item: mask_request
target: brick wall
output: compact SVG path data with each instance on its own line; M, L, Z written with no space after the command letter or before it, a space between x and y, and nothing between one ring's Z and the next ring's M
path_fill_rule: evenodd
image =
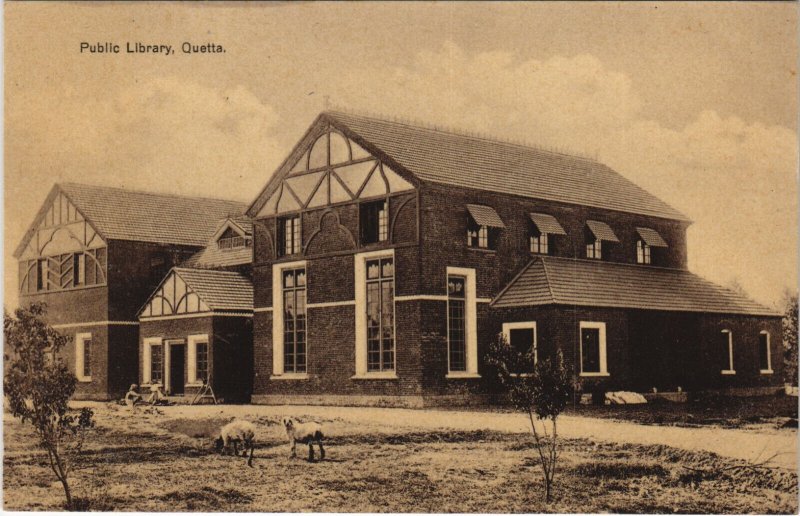
M108 375L109 355L108 350L109 326L81 326L62 329L58 331L71 338L69 344L64 347L60 353L60 357L65 361L71 373L76 374L76 335L80 333L91 333L91 381L86 382L82 381L77 382L74 399L106 400L112 398L114 393L110 392Z

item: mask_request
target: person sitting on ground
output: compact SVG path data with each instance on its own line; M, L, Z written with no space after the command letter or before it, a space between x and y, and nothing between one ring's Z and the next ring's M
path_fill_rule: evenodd
M142 396L137 392L138 387L137 384L131 384L129 391L126 394L124 399L127 406L132 407L138 402L142 401Z
M160 389L160 385L151 385L150 389L151 393L146 401L152 405L162 404L165 397L164 393Z

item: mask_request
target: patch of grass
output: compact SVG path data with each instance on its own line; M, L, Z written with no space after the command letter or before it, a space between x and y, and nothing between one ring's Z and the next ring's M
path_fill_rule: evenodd
M170 419L162 422L158 425L172 433L179 433L194 438L216 438L219 434L219 430L234 419L233 417L228 417L224 418L181 419Z
M212 506L221 502L227 504L248 504L253 501L253 497L233 488L219 489L209 486L205 486L198 489L188 490L176 490L157 497L161 500L167 502L192 502L196 504L206 504Z
M571 469L574 474L591 478L624 479L638 478L648 476L665 477L669 475L669 471L659 464L633 462L612 461L610 462L589 462L578 464Z

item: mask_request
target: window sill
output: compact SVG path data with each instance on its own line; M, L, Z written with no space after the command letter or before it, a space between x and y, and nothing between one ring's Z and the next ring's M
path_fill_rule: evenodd
M583 372L579 374L582 377L609 377L611 373L605 372Z
M737 371L733 370L722 370L721 373L723 375L735 375Z
M371 373L367 373L357 374L351 377L352 380L397 380L399 379L395 372L375 372Z
M473 251L492 254L496 254L497 250L493 249L485 248L472 247L468 246L467 247L468 250Z
M310 376L306 373L286 373L279 375L271 375L269 380L308 380Z
M767 369L769 370L760 370L760 374L765 374L763 375L772 374L775 372L771 369Z
M444 378L451 379L477 379L481 378L481 375L477 373L461 372L449 372Z
M80 382L84 383L88 383L92 381L92 380L91 376L87 377L86 376L82 377L77 377L77 380Z
M204 386L205 385L201 382L191 382L185 384L185 387L198 388L200 388Z

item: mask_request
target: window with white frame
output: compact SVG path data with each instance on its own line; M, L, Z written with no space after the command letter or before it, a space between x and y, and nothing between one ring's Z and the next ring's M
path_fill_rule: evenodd
M150 345L150 378L147 379L148 383L155 384L163 384L164 374L163 365L164 367L163 348L163 344L159 341L158 345Z
M273 351L273 374L274 378L293 379L306 379L307 368L306 364L307 346L306 330L307 326L306 301L307 277L305 261L295 261L274 264L272 270L272 289L273 327L272 331Z
M284 359L284 373L306 373L306 273L305 268L294 268L282 271L283 313L284 337L283 341Z
M299 215L292 217L283 217L278 220L279 228L279 252L280 256L287 256L301 253L301 223Z
M470 248L477 248L488 249L490 244L489 241L489 228L485 225L478 225L474 220L470 219L468 223L467 238L467 243Z
M581 376L608 376L606 350L606 325L602 322L592 322L582 321L579 326L580 336L580 354Z
M76 376L79 381L84 382L90 382L92 373L91 368L92 338L91 333L80 333L75 336L76 350Z
M549 254L549 250L548 233L542 233L537 230L531 232L530 239L530 252L537 254Z
M393 257L371 259L366 262L366 298L367 320L367 372L374 372L395 371L394 306L394 261Z
M729 330L726 329L721 331L719 338L720 340L720 354L722 358L721 369L721 374L726 375L731 375L735 374L734 363L734 354L733 333Z
M646 243L642 240L640 238L637 242L637 263L642 264L651 264L651 247Z
M586 258L601 260L602 258L602 240L593 236L589 236L587 240L586 247Z
M190 335L187 340L188 344L189 361L188 370L188 384L194 384L201 385L209 380L210 371L209 352L209 344L208 335L204 334L200 335Z
M471 268L447 267L447 286L448 298L447 302L448 330L448 378L478 378L477 343L477 313L476 270Z
M361 240L362 244L369 244L386 241L388 238L388 202L384 200L363 203L359 206L360 218Z
M535 321L528 321L524 322L503 323L502 332L506 341L517 354L523 358L522 364L515 364L520 367L511 373L518 374L530 374L534 372L535 365L538 360L537 339L537 330ZM530 360L526 359L530 356Z
M467 371L466 360L466 288L466 277L455 275L448 275L448 286L448 356L449 372L458 371L463 372Z
M766 331L761 331L759 334L759 358L760 372L763 374L769 374L773 373L771 363L770 334Z

